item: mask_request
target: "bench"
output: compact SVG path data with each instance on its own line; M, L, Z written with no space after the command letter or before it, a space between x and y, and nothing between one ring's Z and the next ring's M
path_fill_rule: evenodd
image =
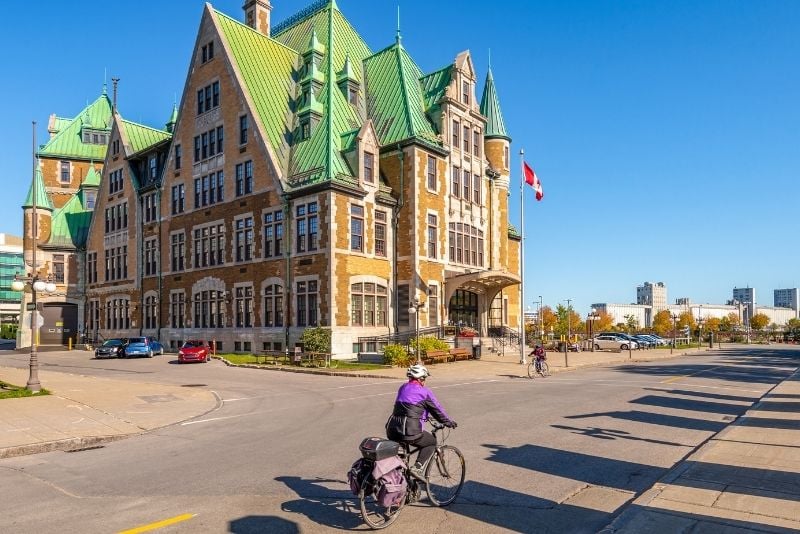
M443 350L430 350L432 351L427 351L425 355L422 359L423 363L427 364L442 363L447 362L451 357L450 352Z
M449 351L449 353L454 361L466 360L471 358L472 354L468 349L464 348L454 348Z
M254 355L256 359L256 363L259 363L259 358L262 357L264 358L264 364L278 365L291 363L287 357L284 352L276 351L263 350L258 354Z

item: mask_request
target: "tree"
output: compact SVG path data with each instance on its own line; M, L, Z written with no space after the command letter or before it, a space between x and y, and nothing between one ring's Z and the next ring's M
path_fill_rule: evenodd
M578 314L570 307L569 311L565 306L558 304L555 314L557 321L553 331L558 335L567 335L568 331L573 334L581 332L585 330L585 325ZM569 326L568 323L568 316L569 318Z
M680 314L677 323L677 329L684 329L688 327L691 331L696 327L694 315L689 311L685 311Z
M792 318L787 321L786 326L786 330L787 334L794 336L800 335L800 319L796 318Z
M628 331L628 333L633 334L638 330L639 326L639 322L636 316L631 314L629 314L624 316L625 320L625 326Z
M706 321L705 325L707 330L716 334L716 333L720 331L722 320L717 317L709 317Z
M665 336L672 332L672 319L669 310L662 310L657 312L653 319L652 329L660 336Z
M750 324L752 328L758 331L762 331L770 322L770 318L766 314L758 313L753 316L750 320Z
M300 340L301 343L305 352L331 353L331 330L321 327L316 327L314 328L307 328L303 333Z
M555 329L555 327L558 322L558 318L551 308L547 306L542 307L540 312L541 316L541 321L543 329L545 334L550 331Z
M606 312L602 311L595 314L599 317L594 321L593 328L593 332L601 332L606 331L611 329L613 325L613 317Z
M722 318L720 327L721 331L733 331L740 323L739 315L735 312L730 312L727 316Z

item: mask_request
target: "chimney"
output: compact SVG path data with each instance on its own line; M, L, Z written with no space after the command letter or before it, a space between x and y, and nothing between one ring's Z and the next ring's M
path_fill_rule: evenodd
M246 0L243 6L245 17L245 23L252 28L269 37L270 35L270 19L271 5L269 0Z

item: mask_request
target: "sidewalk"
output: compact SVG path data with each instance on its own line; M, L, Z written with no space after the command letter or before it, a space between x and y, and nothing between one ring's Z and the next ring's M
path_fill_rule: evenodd
M149 383L139 383L39 370L40 379L52 394L48 396L0 400L0 458L60 450L72 450L119 439L176 423L207 413L218 405L217 397L210 391ZM9 383L23 385L27 382L28 369L0 367L0 378Z
M601 532L607 533L684 532L800 532L800 370L776 386L743 416L722 431L670 471L666 477L637 499L608 527Z

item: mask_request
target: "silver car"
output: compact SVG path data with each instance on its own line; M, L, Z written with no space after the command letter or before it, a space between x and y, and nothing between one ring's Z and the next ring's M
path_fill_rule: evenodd
M593 339L593 343L595 350L613 350L620 351L639 348L636 343L616 334L602 334L597 336Z

